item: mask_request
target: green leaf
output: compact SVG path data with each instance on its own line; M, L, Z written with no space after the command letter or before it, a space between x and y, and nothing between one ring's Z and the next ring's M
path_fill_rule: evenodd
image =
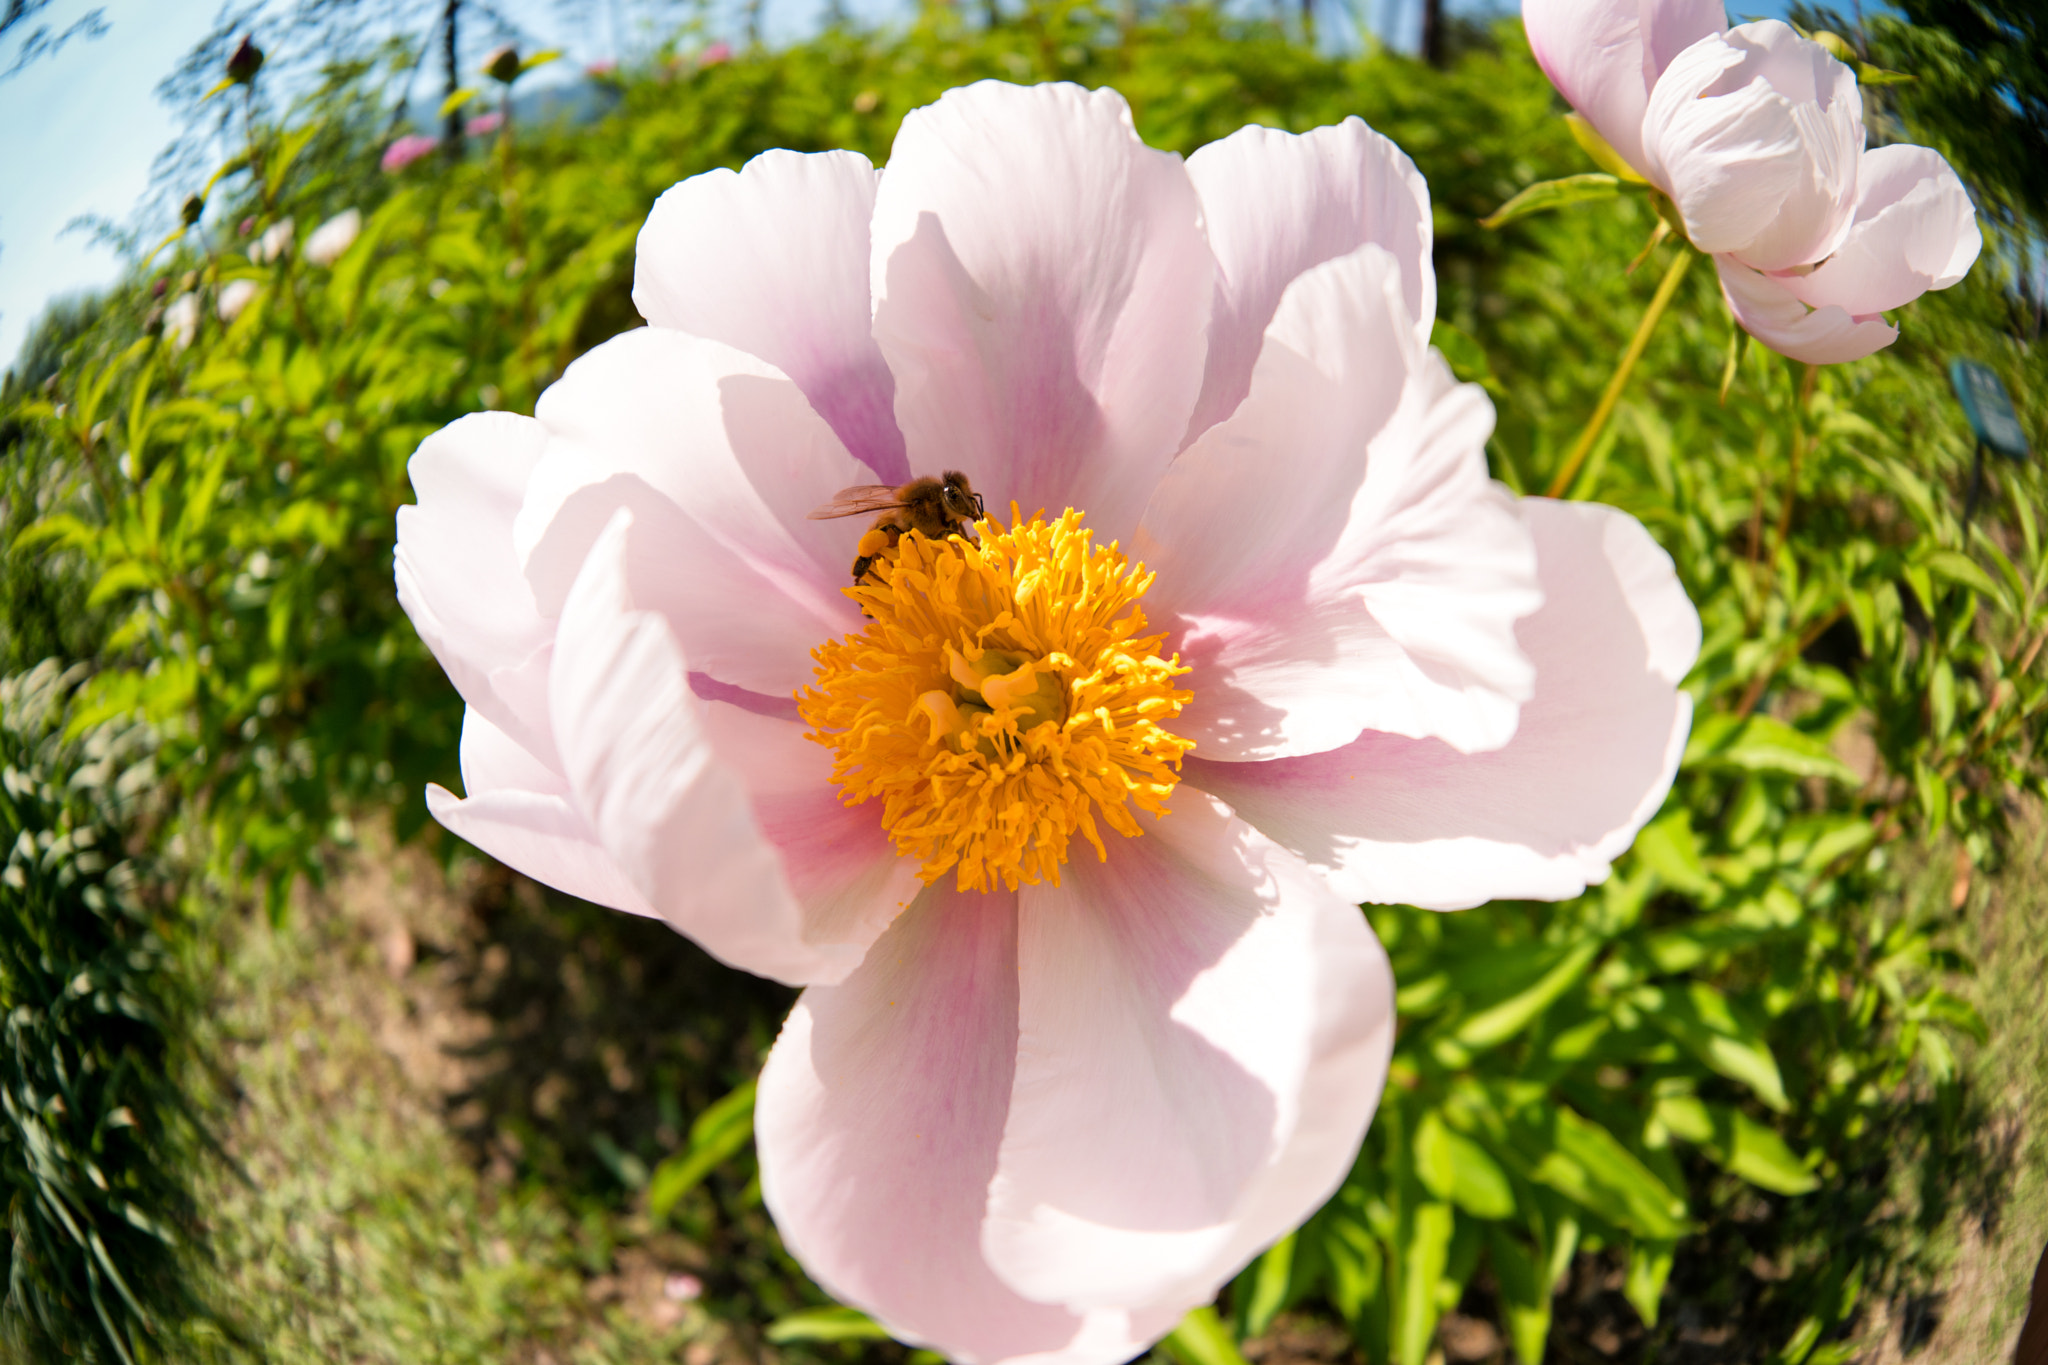
M1481 226L1495 230L1530 214L1596 200L1614 198L1619 194L1622 182L1618 176L1606 173L1586 173L1533 184L1516 194L1493 213L1480 221Z
M1702 859L1688 810L1679 806L1642 829L1633 848L1634 855L1670 885L1680 891L1697 895L1709 889L1712 883Z
M1212 1307L1205 1305L1189 1311L1162 1343L1182 1365L1246 1365L1244 1357Z
M778 1345L801 1341L837 1342L890 1339L889 1334L865 1314L851 1307L834 1306L789 1314L770 1323L763 1333L769 1341Z
M1824 741L1800 731L1770 716L1755 715L1741 719L1722 712L1705 717L1696 723L1685 754L1685 768L1716 768L1775 773L1801 778L1813 777L1853 784L1858 781L1857 774L1831 752Z
M1927 556L1925 567L1934 576L1976 592L1998 604L2005 605L2004 595L1997 584L1975 560L1954 550L1936 550Z
M1424 1365L1438 1317L1437 1288L1445 1270L1455 1225L1455 1214L1449 1203L1423 1200L1404 1212L1404 1228L1396 1258L1397 1276L1393 1304L1392 1356L1397 1365Z
M1623 1293L1647 1326L1654 1327L1658 1319L1661 1296L1673 1266L1675 1243L1664 1241L1640 1241L1631 1246Z
M1748 1087L1768 1106L1783 1113L1790 1108L1776 1059L1761 1035L1736 1017L1725 996L1709 984L1697 980L1687 983L1683 989L1639 988L1632 998L1649 1020L1717 1073Z
M1475 1141L1453 1130L1446 1129L1445 1134L1450 1153L1453 1178L1449 1192L1451 1202L1478 1219L1499 1220L1511 1217L1515 1209L1513 1190L1504 1171L1489 1153Z
M1457 1042L1469 1048L1491 1047L1518 1034L1580 979L1604 946L1601 940L1593 939L1573 945L1532 985L1506 1000L1472 1015L1457 1028L1453 1035Z
M1243 1313L1243 1329L1247 1336L1261 1336L1270 1326L1274 1318L1287 1306L1294 1265L1298 1233L1288 1233L1267 1250L1253 1265Z
M1684 1200L1667 1186L1611 1133L1569 1108L1559 1105L1539 1119L1520 1118L1517 1154L1527 1162L1529 1178L1558 1192L1607 1222L1646 1238L1674 1240L1686 1231Z
M1551 1321L1551 1282L1546 1261L1526 1247L1505 1228L1496 1227L1488 1229L1488 1249L1503 1303L1510 1341L1522 1365L1542 1365Z
M438 114L440 118L445 118L478 96L482 92L476 87L462 87L449 94L439 106Z
M691 1127L687 1146L662 1161L656 1168L648 1184L649 1207L657 1217L665 1217L677 1202L715 1169L744 1149L751 1141L756 1082L749 1080L705 1110Z
M1805 1194L1818 1186L1818 1179L1776 1131L1729 1106L1709 1104L1693 1096L1661 1096L1653 1112L1653 1122L1685 1141L1698 1147L1733 1174L1761 1188L1788 1195Z
M522 60L519 66L520 73L524 73L555 61L563 55L561 49L547 49L536 53Z

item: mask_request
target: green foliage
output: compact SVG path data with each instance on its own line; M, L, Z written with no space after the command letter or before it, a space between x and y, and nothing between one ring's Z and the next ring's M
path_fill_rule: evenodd
M0 830L9 848L0 883L0 1187L6 1191L9 1240L1 1248L0 1342L16 1360L74 1359L128 1365L152 1357L152 1338L206 1319L186 1277L196 1214L188 1185L199 1131L171 1074L183 1059L189 1003L168 967L163 907L149 903L155 887L126 850L134 807L156 780L147 733L131 725L106 725L73 742L60 735L77 675L46 664L0 683Z
M1946 359L1964 352L2001 370L2038 447L2045 444L2043 358L2008 330L2008 285L1989 258L1968 283L1906 310L1900 344L1862 364L1805 372L1739 337L1708 270L1691 271L1569 492L1634 512L1672 554L1706 631L1689 687L1698 721L1672 798L1607 884L1565 906L1500 905L1458 917L1375 909L1400 982L1401 1034L1387 1097L1355 1172L1326 1208L1247 1271L1229 1301L1235 1329L1258 1333L1289 1308L1335 1315L1372 1360L1419 1365L1445 1310L1489 1299L1524 1362L1544 1355L1559 1278L1590 1257L1612 1261L1642 1322L1659 1331L1674 1283L1696 1302L1743 1302L1761 1356L1829 1360L1863 1296L1911 1282L1915 1230L1938 1218L1957 1112L1955 1041L1981 1027L1959 990L1942 908L1905 910L1894 848L1948 833L1982 866L2001 859L2017 797L2041 793L2048 569L2034 468L2001 468L1974 526L1959 516L1971 445L1944 381ZM334 264L254 259L240 238L185 236L160 268L161 299L139 278L48 340L58 363L8 390L6 644L14 657L33 643L95 665L73 724L141 714L161 736L160 771L202 824L216 869L254 877L278 905L352 816L395 809L401 836L422 825L421 786L452 776L460 705L395 604L389 558L408 456L426 433L477 407L525 410L576 355L638 321L630 299L633 238L656 194L681 177L774 147L854 147L881 162L902 114L969 79L1069 79L1123 90L1148 141L1186 152L1252 121L1300 129L1358 114L1410 152L1428 177L1436 210L1441 349L1500 409L1494 472L1521 492L1553 479L1665 266L1653 203L1598 175L1511 25L1440 72L1384 52L1331 59L1266 26L1185 7L1120 18L1048 3L986 28L937 8L901 33L831 31L788 50L702 65L677 50L618 80L619 107L595 128L505 132L469 159L377 175L378 65L353 63L284 127L259 120L214 190L257 227L361 207L363 234ZM741 1088L704 1111L668 1159L589 1139L621 1187L704 1243L761 1222ZM780 1269L740 1278L787 1340L857 1339L868 1329L787 1289ZM1902 1133L1920 1144L1927 1181L1911 1227L1887 1211ZM1198 1320L1166 1349L1208 1363L1231 1346ZM187 292L200 304L196 336L178 345L160 311ZM259 291L231 322L215 306L239 280ZM1744 1255L1726 1255L1734 1208L1766 1210L1743 1225ZM1734 1283L1764 1253L1784 1272L1768 1284Z

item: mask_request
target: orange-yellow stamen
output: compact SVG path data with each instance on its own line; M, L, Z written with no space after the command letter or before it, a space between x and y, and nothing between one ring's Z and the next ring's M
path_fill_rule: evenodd
M1054 522L1021 520L1013 506L1011 527L976 522L977 541L906 533L860 585L847 590L871 620L866 629L815 649L817 683L797 698L813 739L835 752L834 780L848 805L881 798L883 826L929 884L952 868L963 891L1057 882L1076 833L1107 858L1098 822L1127 837L1141 832L1131 808L1162 814L1191 742L1162 729L1191 697L1172 683L1188 669L1159 653L1164 635L1148 634L1139 602L1153 578L1112 546L1096 547L1073 509Z

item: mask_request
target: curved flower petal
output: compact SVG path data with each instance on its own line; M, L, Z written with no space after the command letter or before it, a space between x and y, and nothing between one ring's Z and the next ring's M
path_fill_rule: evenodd
M545 709L525 703L526 689L493 686L493 674L517 670L550 642L553 626L542 617L518 567L512 525L546 441L546 429L535 420L505 412L467 415L425 439L407 466L418 504L399 508L394 571L399 602L465 701L539 752L551 752Z
M1117 92L1057 84L1025 88L986 81L953 91L905 118L877 196L873 233L874 333L897 381L896 412L915 472L961 468L997 512L1015 501L1026 515L1080 507L1102 541L1129 534L1155 481L1180 445L1201 382L1214 270L1193 185L1179 158L1143 145Z
M1700 626L1666 555L1632 517L1602 505L1526 499L1519 506L1536 539L1545 598L1543 609L1521 623L1518 634L1536 665L1536 686L1512 743L1494 752L1462 756L1440 742L1369 733L1343 750L1258 764L1185 761L1184 780L1231 801L1242 817L1325 873L1339 894L1354 899L1452 910L1500 897L1563 899L1600 880L1664 799L1690 731L1691 701L1677 686L1699 651Z
M1339 125L1293 134L1253 125L1195 151L1186 164L1199 195L1218 274L1204 386L1188 431L1189 441L1230 414L1244 398L1269 324L1288 285L1305 270L1371 242L1387 248L1398 263L1401 293L1421 344L1427 344L1436 311L1428 187L1410 159L1390 141L1353 116Z
M1172 812L1101 864L1086 858L1068 866L1061 885L1019 892L1019 1040L1012 1100L992 1186L983 1248L1000 1277L1026 1294L1083 1308L1141 1304L1169 1314L1203 1303L1253 1254L1315 1210L1348 1172L1383 1085L1393 1039L1392 979L1385 957L1357 908L1213 799L1183 787Z
M515 524L515 539L541 612L557 614L594 538L620 508L629 507L644 525L633 541L635 590L644 605L665 615L695 669L757 692L785 697L811 677L810 650L820 641L858 628L860 617L843 593L862 526L856 520L810 521L805 516L845 486L874 480L872 472L850 457L791 382L761 361L717 342L651 327L616 337L576 362L537 404L538 419L550 435Z
M1629 164L1643 170L1642 124L1652 88L1676 55L1701 38L1723 32L1728 25L1721 0L1523 0L1522 15L1532 52L1557 90Z
M1898 330L1877 315L1853 316L1835 305L1809 311L1782 280L1759 273L1724 255L1714 259L1727 303L1740 325L1758 340L1783 355L1812 364L1842 363L1866 357L1897 339Z
M437 784L427 787L427 803L434 818L448 830L509 867L558 890L610 908L646 916L657 913L621 873L575 805L566 780L539 761L472 707L466 712L461 742L461 762L467 798L458 798Z
M705 732L704 705L692 694L681 650L662 615L636 608L629 582L630 512L620 512L599 536L564 604L548 689L554 728L574 802L627 881L661 917L728 964L793 984L841 979L862 956L846 944L806 942L803 913L749 804L744 783L718 755Z
M1852 223L1865 136L1860 95L1853 71L1782 22L1764 19L1700 41L1680 53L1654 87L1642 125L1646 176L1669 191L1694 245L1704 252L1731 254L1758 271L1783 270L1820 261L1839 246Z
M806 727L797 721L755 713L721 701L702 701L705 729L715 752L744 782L760 832L777 848L792 891L803 908L804 938L810 944L846 944L863 952L921 890L916 861L899 856L873 809L845 805L832 781L833 753L806 738Z
M1488 479L1483 452L1493 410L1477 386L1456 385L1441 359L1418 346L1401 300L1397 263L1383 249L1370 245L1307 271L1288 287L1268 332L1249 393L1236 412L1185 450L1160 482L1136 539L1134 554L1159 574L1146 603L1155 620L1174 623L1194 698L1175 726L1205 757L1246 761L1346 745L1365 728L1442 739L1464 751L1498 747L1511 736L1532 676L1515 638L1514 623L1539 605L1534 551L1508 497Z
M1982 238L1970 197L1953 170L1937 152L1916 145L1894 144L1865 152L1861 165L1855 221L1839 250L1810 273L1775 277L1785 290L1816 309L1835 305L1851 315L1869 315L1906 305L1928 290L1948 288L1965 275L1981 250Z
M1082 1315L1022 1298L990 1271L980 1251L981 1228L1017 1059L1016 895L961 893L941 884L928 889L880 938L862 966L841 984L808 989L793 1010L760 1076L755 1121L764 1197L788 1248L834 1297L863 1307L900 1340L932 1344L967 1365L1030 1361L1037 1365L1101 1365L1129 1358L1169 1325L1131 1324L1121 1312Z
M808 154L776 149L757 156L740 171L717 169L683 181L660 196L638 238L633 301L650 323L718 340L763 359L790 377L854 455L862 459L882 482L901 483L911 477L893 410L894 382L870 331L869 236L877 173L864 156L850 150Z

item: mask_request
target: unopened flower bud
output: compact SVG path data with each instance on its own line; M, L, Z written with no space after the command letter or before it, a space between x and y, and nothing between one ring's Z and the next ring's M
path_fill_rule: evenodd
M194 193L187 195L181 204L180 215L182 226L190 227L198 222L205 209L206 201L200 194Z
M244 35L227 61L226 74L234 83L246 85L251 82L260 70L264 62L264 53L253 43L253 35Z
M503 84L510 85L522 71L519 53L514 45L507 44L495 49L486 59L481 69L487 75Z

